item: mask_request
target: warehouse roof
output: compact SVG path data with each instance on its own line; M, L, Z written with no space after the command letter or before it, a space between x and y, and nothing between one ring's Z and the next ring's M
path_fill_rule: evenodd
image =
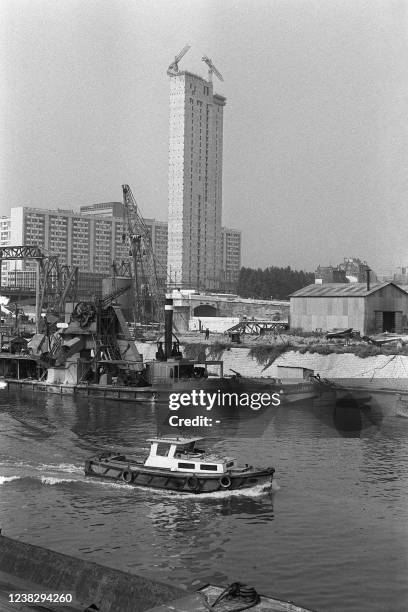
M291 294L290 297L362 297L368 296L389 285L393 286L398 290L404 293L408 293L407 291L396 284L392 282L377 283L379 282L370 284L370 289L367 290L367 283L339 283L311 284Z

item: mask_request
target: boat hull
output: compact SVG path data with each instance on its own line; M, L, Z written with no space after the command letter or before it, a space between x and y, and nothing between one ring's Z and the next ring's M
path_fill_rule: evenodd
M89 383L80 383L72 384L58 383L52 384L45 381L32 380L4 379L4 387L26 389L37 391L60 394L70 394L78 396L93 397L109 400L114 400L132 402L151 402L162 405L164 404L168 406L170 395L176 393L188 393L192 391L211 393L257 393L265 392L270 393L278 392L282 388L260 379L236 379L232 377L226 377L220 378L213 377L209 378L183 378L178 380L165 382L143 387L116 385L104 385Z
M280 402L282 404L292 403L318 397L325 388L319 381L304 381L294 382L278 381L273 378L269 379L265 377L260 378L250 377L236 378L233 383L238 391L248 391L275 393L279 394Z
M141 464L123 459L116 459L93 457L85 463L85 474L90 477L106 480L111 480L134 486L140 486L164 490L198 494L233 490L246 489L256 486L260 486L266 488L271 486L274 472L274 468L257 469L247 468L240 470L232 470L224 474L199 474L195 472L177 472L159 468L148 468Z

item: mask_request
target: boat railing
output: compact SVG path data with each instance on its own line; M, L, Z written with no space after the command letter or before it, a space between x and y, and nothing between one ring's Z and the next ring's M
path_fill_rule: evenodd
M201 460L205 458L205 451L193 453L186 453L178 451L176 451L175 456L175 458L180 459L180 458L187 459L196 459Z

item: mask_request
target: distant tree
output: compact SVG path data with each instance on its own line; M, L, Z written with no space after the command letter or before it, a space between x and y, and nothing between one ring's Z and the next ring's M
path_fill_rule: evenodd
M272 298L285 300L289 299L289 295L297 290L314 282L314 273L292 270L290 266L283 268L272 266L263 270L259 268L255 269L243 267L241 268L237 284L237 292L241 297L245 297L259 299L268 299Z

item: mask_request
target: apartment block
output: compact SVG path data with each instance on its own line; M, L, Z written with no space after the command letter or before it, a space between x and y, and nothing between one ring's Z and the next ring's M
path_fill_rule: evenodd
M370 269L366 261L363 261L356 257L346 257L341 263L336 266L318 266L315 272L315 283L319 284L334 283L332 282L341 283L354 282L363 283L367 280L368 270L370 282L376 282L378 279L374 271Z
M242 231L230 228L222 227L222 289L235 291L235 287L238 280L239 273L241 266L241 232Z
M6 246L10 245L10 232L11 224L10 217L2 216L4 217L0 217L0 246ZM3 261L1 267L1 285L7 280L7 273L9 269L10 265L10 261Z
M178 72L170 75L170 127L169 150L168 259L168 276L172 287L216 290L220 285L222 266L222 248L221 225L222 203L223 114L226 98L213 92L213 83L189 72Z
M114 226L113 249L115 253L115 261L120 262L128 258L128 247L123 240L123 234L125 233L124 220L124 208L122 202L111 202L107 203L99 203L80 207L81 214L94 215L115 219ZM150 218L144 218L143 220L149 232L153 251L156 259L156 267L158 278L166 283L167 267L168 227L166 222Z
M112 261L120 262L129 258L128 246L123 239L124 230L123 219L123 206L120 202L96 204L82 208L80 212L66 209L50 210L27 207L17 207L11 209L10 217L0 218L0 239L3 245L37 245L54 254L59 254L60 265L77 266L81 274L90 273L101 278L112 275ZM16 260L2 263L2 284L31 286L35 281L35 262ZM157 269L158 275L165 279L167 264L167 223L153 219L144 219L150 232L153 250L158 261Z

